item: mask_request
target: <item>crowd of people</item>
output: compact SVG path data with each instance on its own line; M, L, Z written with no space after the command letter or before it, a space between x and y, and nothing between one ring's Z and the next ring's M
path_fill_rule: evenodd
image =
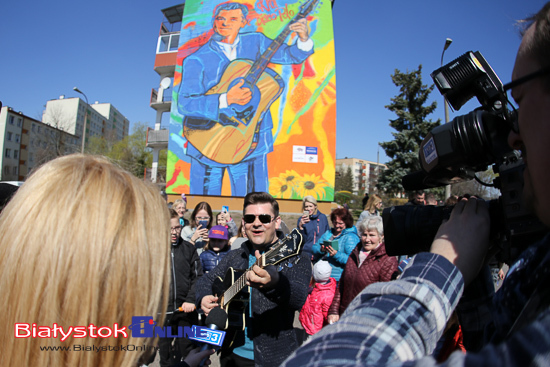
M451 366L482 365L548 365L550 361L550 298L546 285L550 275L550 238L531 244L513 265L496 294L488 264L490 216L485 202L474 197L448 198L445 204L454 205L450 218L440 226L429 252L421 252L400 265L397 258L386 253L383 222L380 213L383 203L378 195L365 196L358 222L345 206L329 213L332 229L314 197L303 198L303 214L286 240L303 237L303 249L272 263L264 261L285 235L278 202L267 192L252 192L245 195L239 229L227 210L215 216L208 202L198 202L187 220L187 197L174 201L171 210L155 189L103 158L77 154L52 160L33 173L9 201L1 199L0 288L1 366L137 366L151 362L158 347L161 366L197 366L214 353L214 349L199 350L185 337L142 338L135 335L78 338L80 349L97 350L133 346L141 352L110 352L76 353L42 328L66 330L82 326L131 325L133 315L153 315L156 324L174 329L203 323L221 307L226 313L227 338L218 352L221 366L291 366L384 365L431 366L441 363ZM550 226L550 196L545 185L549 178L550 134L550 6L548 2L526 25L513 72L512 93L522 112L509 128L508 145L522 152L525 163L523 196L542 223ZM439 205L431 193L413 192L407 205ZM39 328L38 335L15 337L11 326L21 322ZM307 338L302 338L293 323L297 312Z

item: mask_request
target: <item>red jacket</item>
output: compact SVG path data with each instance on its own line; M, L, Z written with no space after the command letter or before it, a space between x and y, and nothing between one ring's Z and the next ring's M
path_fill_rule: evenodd
M398 270L398 266L396 257L387 255L384 242L377 248L371 251L359 268L359 251L362 246L360 242L349 256L347 263L340 279L339 288L336 290L334 298L328 314L341 315L345 310L349 304L364 288L372 283L390 281L394 275Z
M303 307L299 315L299 319L305 331L310 335L312 335L319 331L324 325L328 324L327 317L329 308L332 302L336 288L336 281L332 276L327 284L316 283L313 291L309 294Z

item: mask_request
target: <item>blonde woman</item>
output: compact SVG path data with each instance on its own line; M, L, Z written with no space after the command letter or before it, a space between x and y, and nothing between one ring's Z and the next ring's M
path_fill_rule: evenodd
M317 205L317 200L312 196L305 196L303 199L303 215L298 219L297 226L304 238L303 252L311 258L312 256L312 247L325 232L330 229L326 215L319 211Z
M170 220L166 205L157 190L102 158L82 155L71 155L48 162L30 177L6 207L0 217L0 310L0 324L1 366L123 366L134 367L145 353L151 351L155 341L151 338L135 338L127 326L132 325L132 316L153 316L158 325L162 325L164 316L156 317L166 309L169 282ZM56 325L65 332L77 326L102 328L125 328L127 336L90 337L95 332L85 328L86 336L77 338L70 336L62 342L60 335L47 337L45 330ZM24 330L18 334L24 337L15 338L15 323L43 328L42 337L25 336ZM44 351L48 347L65 347L69 350ZM132 346L133 351L121 349L128 346ZM109 330L103 329L102 335L107 335Z
M187 211L187 203L185 200L181 199L176 199L178 200L175 200L172 206L172 210L173 209L177 212L181 226L184 227L189 225L189 221L188 220L184 218L184 216Z
M364 210L357 221L357 225L363 221L364 220L371 216L377 216L381 215L380 210L382 206L382 200L380 196L376 194L372 194L369 198L366 205L365 204Z

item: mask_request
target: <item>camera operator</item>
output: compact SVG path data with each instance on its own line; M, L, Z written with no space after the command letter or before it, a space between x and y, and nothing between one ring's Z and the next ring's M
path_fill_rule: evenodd
M530 246L512 267L500 290L495 296L488 267L483 265L488 250L490 217L485 202L470 197L457 203L448 221L441 225L429 252L420 253L412 259L399 280L370 285L356 297L338 322L323 329L285 361L286 366L306 365L310 366L341 365L395 365L408 361L406 365L429 366L437 364L431 355L444 330L447 321L455 308L459 315L467 353L454 352L445 363L449 365L490 365L503 366L536 365L547 366L550 362L550 236ZM517 57L512 77L513 82L512 95L520 107L521 112L508 137L508 145L522 152L525 163L523 194L538 217L546 226L550 226L550 191L547 186L550 181L550 56L550 3L547 3L535 16L529 19Z

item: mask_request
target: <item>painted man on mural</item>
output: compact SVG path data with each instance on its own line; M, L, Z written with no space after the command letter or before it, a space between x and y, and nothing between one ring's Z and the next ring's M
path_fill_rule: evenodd
M232 196L243 196L252 191L269 192L268 183L267 154L273 151L272 119L269 107L282 93L285 85L281 77L274 71L267 67L269 63L280 64L301 64L314 52L305 17L313 5L301 11L282 32L274 41L259 32L238 33L247 25L248 7L238 3L223 3L214 10L213 25L214 34L206 44L184 59L178 99L178 110L183 116L183 133L188 141L187 154L191 159L190 181L190 193L194 195L221 195L222 179L225 172L229 175ZM290 32L296 32L298 40L290 46L284 42Z

